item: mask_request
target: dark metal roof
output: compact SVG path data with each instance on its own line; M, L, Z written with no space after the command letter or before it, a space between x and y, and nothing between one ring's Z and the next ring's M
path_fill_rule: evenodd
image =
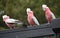
M4 30L0 31L0 38L27 38L32 37L43 36L54 35L56 33L52 30L55 28L59 28L60 27L59 25L60 25L58 21L60 21L60 19L56 19L52 21L51 24L43 24L39 26L29 27L25 28L21 28L8 30ZM57 27L58 25L59 27Z
M15 29L10 30L6 30L0 31L0 37L3 38L14 38L18 37L19 38L25 38L32 37L43 36L50 35L54 35L54 33L51 28L47 26L47 24L44 26L37 26L25 28Z

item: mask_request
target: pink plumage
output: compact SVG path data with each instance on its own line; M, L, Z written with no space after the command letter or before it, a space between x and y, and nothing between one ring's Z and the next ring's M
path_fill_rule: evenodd
M13 24L15 23L12 23L12 22L9 16L5 15L3 15L3 20L10 29L11 29L15 26Z
M32 12L30 8L27 8L27 11L26 9L27 13L28 17L27 15L28 18L27 19L29 24L31 25L29 26L34 26L35 24L40 25L38 22L38 21L35 17L33 13L33 10Z
M33 16L33 12L31 10L29 14L28 12L28 21L30 25L34 25L35 23L32 18Z
M45 15L48 22L48 23L52 23L50 22L54 19L56 19L55 15L53 14L49 8L49 7L46 6L48 5L42 5L43 10L45 11Z

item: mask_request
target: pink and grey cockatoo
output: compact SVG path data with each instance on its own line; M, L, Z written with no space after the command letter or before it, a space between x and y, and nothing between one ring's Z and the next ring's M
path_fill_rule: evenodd
M27 17L28 23L31 25L29 26L40 25L38 21L35 16L34 17L33 10L32 12L30 8L27 8L26 11L28 16Z
M10 29L14 28L14 24L18 22L20 20L12 19L8 16L6 15L1 16L3 17L3 20Z
M48 23L51 23L52 20L57 18L55 16L54 14L53 14L47 5L43 4L42 7L45 12L46 20L47 18Z

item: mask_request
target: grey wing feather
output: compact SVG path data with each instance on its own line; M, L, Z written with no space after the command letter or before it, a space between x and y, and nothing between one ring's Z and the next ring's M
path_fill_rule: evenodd
M56 19L55 15L51 12L52 19Z
M38 21L34 15L32 18L35 23L35 24L40 25Z

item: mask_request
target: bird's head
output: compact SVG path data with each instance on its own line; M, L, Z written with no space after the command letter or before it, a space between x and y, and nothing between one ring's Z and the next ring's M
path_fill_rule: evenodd
M2 16L2 17L4 21L7 19L9 19L9 16L5 15Z
M44 11L48 8L47 5L43 4L42 7L42 8Z
M29 8L26 9L27 14L32 10Z

